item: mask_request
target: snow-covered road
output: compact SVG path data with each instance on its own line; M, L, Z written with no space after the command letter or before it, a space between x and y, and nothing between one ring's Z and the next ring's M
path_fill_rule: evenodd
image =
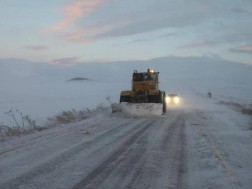
M126 188L152 189L173 188L190 188L194 189L211 188L251 188L252 182L252 166L251 133L242 126L247 124L248 118L242 119L228 116L231 112L217 112L193 110L189 111L184 111L179 110L169 110L166 115L147 117L131 117L123 115L112 115L108 113L100 114L80 122L56 127L1 143L0 152L0 189L25 188L106 188L111 189Z

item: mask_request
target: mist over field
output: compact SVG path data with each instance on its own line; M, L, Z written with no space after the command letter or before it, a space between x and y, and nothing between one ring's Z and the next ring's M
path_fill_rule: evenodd
M0 84L1 88L0 99L0 123L5 124L12 124L13 120L3 112L17 109L29 115L38 122L42 123L49 117L66 110L77 109L94 108L102 103L106 106L110 106L105 97L110 97L112 102L119 102L120 91L131 89L131 78L134 70L145 71L150 68L160 72L160 89L166 91L166 93L177 93L183 98L183 107L198 108L210 108L208 103L204 106L206 94L209 90L213 93L213 98L221 99L237 101L241 103L248 104L252 102L251 96L252 92L252 67L251 65L228 61L217 57L177 57L166 57L142 61L132 61L114 62L98 63L94 62L88 63L82 63L69 67L65 67L54 65L28 62L24 60L4 59L0 59Z

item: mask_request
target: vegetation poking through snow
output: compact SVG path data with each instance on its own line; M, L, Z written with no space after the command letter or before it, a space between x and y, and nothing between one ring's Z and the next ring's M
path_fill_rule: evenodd
M101 103L94 109L90 109L86 108L85 110L77 110L73 109L69 111L63 111L63 112L48 119L46 124L40 126L35 123L37 122L30 117L30 116L25 114L18 110L13 111L12 109L7 112L4 113L9 116L13 119L14 125L9 126L2 124L0 124L0 142L1 142L5 141L6 137L17 136L25 135L31 133L44 130L54 126L62 124L66 124L76 122L87 119L92 116L92 115L97 113L104 112L107 108Z
M242 108L241 112L244 114L252 115L252 108L247 107L243 107L245 108Z
M46 125L49 127L54 125L65 124L76 122L87 119L88 118L92 115L98 112L104 111L106 108L103 104L99 104L95 109L90 109L86 108L85 110L77 110L73 109L69 111L64 111L50 118L48 118L48 121Z
M110 96L108 96L105 98L109 103L111 106L112 104Z
M13 111L12 109L7 112L4 113L9 116L14 120L15 125L11 126L4 125L0 125L0 139L1 141L5 141L5 137L14 136L20 136L22 135L31 133L35 131L40 131L44 129L45 129L45 127L41 127L37 125L35 120L34 120L28 115L24 114L20 111L16 109L16 111ZM21 124L20 125L18 120L21 120Z
M48 122L47 124L51 126L51 125L60 124L65 124L75 122L86 119L88 118L90 114L88 108L87 110L83 110L77 111L74 109L73 109L69 111L64 111L51 118L48 118Z
M219 101L219 105L220 104L232 107L234 110L235 108L235 110L247 115L252 115L252 104L246 105L231 101L227 102L228 101Z

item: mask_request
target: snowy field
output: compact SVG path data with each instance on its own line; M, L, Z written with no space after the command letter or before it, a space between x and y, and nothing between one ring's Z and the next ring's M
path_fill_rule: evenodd
M193 189L221 188L226 189L250 189L252 185L252 152L251 148L252 138L252 116L241 113L236 107L220 105L219 101L248 105L252 103L252 66L230 62L211 57L185 58L172 57L155 60L138 62L106 63L77 65L73 67L56 67L51 65L33 64L24 61L0 60L0 121L2 125L15 126L15 121L4 113L12 108L18 118L17 109L30 116L43 126L47 118L64 111L75 109L93 109L101 103L106 107L110 105L106 97L109 96L112 102L118 102L120 91L131 88L131 74L134 69L144 71L148 68L153 68L160 72L160 88L168 93L178 93L182 100L180 105L176 107L168 106L166 115L131 115L123 113L112 114L109 107L90 114L87 119L66 124L57 124L51 128L21 136L1 137L0 148L0 189L21 188L62 188L105 188L164 189L168 188ZM213 94L213 99L206 98L209 88ZM68 81L74 78L86 78L80 81ZM18 119L19 125L22 120Z
M135 61L104 63L88 63L76 65L72 67L60 67L53 65L43 64L39 63L35 64L21 60L0 60L0 84L1 88L0 99L0 124L10 125L14 124L12 118L4 113L11 109L14 111L17 109L25 114L29 114L38 124L43 124L47 118L63 111L74 109L78 109L94 108L101 103L108 107L109 104L105 97L109 96L112 102L119 102L119 95L121 90L126 90L131 88L131 79L133 70L145 71L148 68L152 68L160 72L160 89L164 90L168 93L178 93L183 99L183 108L211 108L206 102L206 94L210 88L213 95L213 99L217 101L221 100L238 102L244 104L252 103L252 66L223 60L218 58L208 57L181 58L177 57L169 57L144 61ZM91 79L80 81L69 81L71 78L81 77Z

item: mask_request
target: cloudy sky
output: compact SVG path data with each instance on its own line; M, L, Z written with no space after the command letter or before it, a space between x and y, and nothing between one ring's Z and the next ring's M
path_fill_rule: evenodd
M0 0L0 58L15 58L33 61L67 65L85 61L105 61L147 59L170 56L215 56L230 60L252 64L252 0L45 0L41 1L29 0Z

